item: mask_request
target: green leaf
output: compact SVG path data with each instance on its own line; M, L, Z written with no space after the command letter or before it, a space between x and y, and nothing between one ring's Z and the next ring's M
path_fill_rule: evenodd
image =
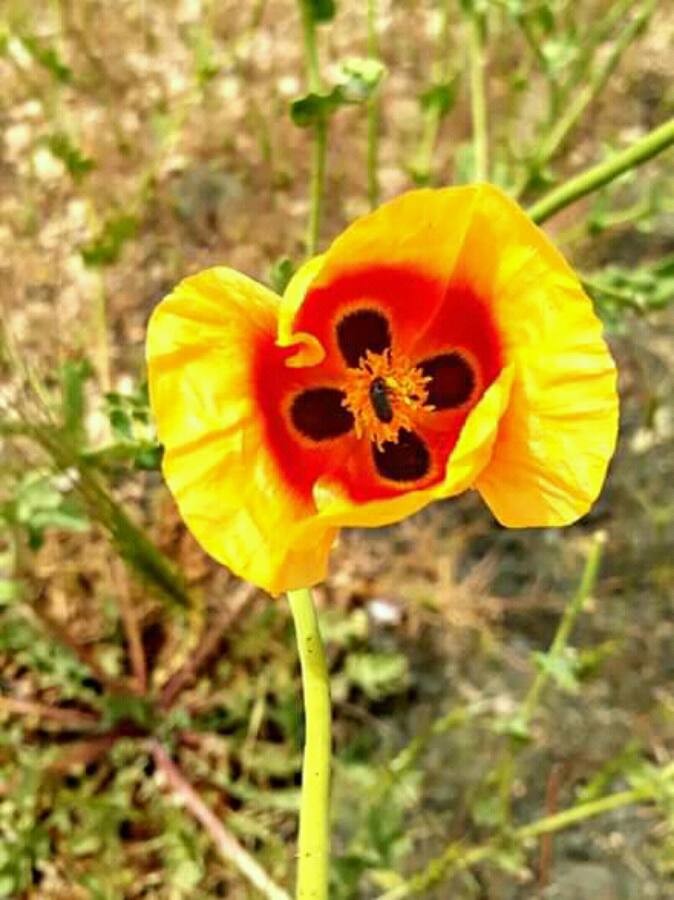
M333 19L336 13L336 7L335 0L303 0L306 4L315 23L324 23Z
M14 892L17 885L13 875L10 873L0 873L0 897L10 897L14 895Z
M84 452L81 457L91 464L104 468L114 468L124 464L132 464L136 469L154 471L159 468L163 451L157 439L150 413L148 392L146 383L139 383L130 393L108 392L105 396L105 409L115 440L108 445Z
M556 37L548 40L543 43L541 47L542 55L546 63L548 71L558 73L565 69L577 58L578 50L578 45L572 41L562 37Z
M138 221L136 217L128 214L119 214L106 221L100 233L93 241L81 247L80 252L86 265L92 267L110 265L117 261L125 243L135 236L138 226Z
M134 459L134 465L138 470L145 471L159 471L161 467L161 463L163 455L163 449L159 444L155 444L144 446L137 449Z
M154 723L155 715L151 699L147 697L128 694L107 694L102 699L104 727L110 728L124 721L130 721L144 729L150 729Z
M88 530L89 524L81 511L70 498L63 500L58 509L39 511L33 514L30 524L32 528L41 533L49 527L76 532L84 532Z
M72 81L73 74L71 69L63 62L55 49L31 35L25 35L20 37L21 43L32 58L51 73L57 81L64 83L68 83Z
M548 674L562 690L572 693L577 693L579 689L577 675L579 664L577 655L574 649L566 647L563 653L557 654L552 654L537 652L533 654L534 661L537 667Z
M526 870L526 857L522 848L513 843L499 848L490 858L499 868L508 873L514 875L519 875Z
M436 84L432 86L422 93L420 100L421 106L424 111L435 110L438 118L442 118L450 112L456 102L459 79L457 75L449 81Z
M498 792L493 785L488 785L485 790L477 795L472 802L470 811L473 821L479 826L493 828L502 822L503 816L500 798Z
M381 80L385 71L384 66L376 60L365 58L351 58L342 63L339 70L339 82L330 90L309 93L293 101L290 107L291 118L298 127L310 127L321 121L325 121L342 106L364 103L371 97Z
M32 549L38 549L43 542L45 530L51 527L80 532L88 530L88 522L79 506L71 497L66 496L55 486L53 477L32 473L21 482L17 488L10 513L13 521L25 528L28 535L29 543Z
M294 124L303 128L314 126L318 122L327 120L341 104L338 88L325 92L311 92L292 101L290 107L290 115Z
M409 668L407 658L400 654L364 653L362 654L352 654L347 657L345 669L347 677L352 684L360 688L370 699L377 700L399 693L406 688L409 676Z
M204 876L204 871L202 866L194 860L186 859L179 862L173 869L171 873L171 883L176 889L180 889L184 891L189 891L197 886Z
M16 600L20 599L23 591L23 587L20 581L13 579L8 579L4 578L0 580L0 608L9 605Z
M46 138L46 145L53 156L62 161L70 175L78 182L95 167L94 161L83 153L75 144L69 135L64 132L57 132Z
M492 726L495 733L507 735L507 736L521 744L527 744L531 739L531 734L528 725L520 713L513 715L498 717L495 719Z
M88 360L68 360L62 365L60 375L62 397L61 402L62 427L65 434L77 448L84 443L84 426L85 404L84 388L86 381L93 375L93 370Z
M197 26L190 33L190 44L194 59L195 74L198 82L202 87L212 80L219 73L221 66L216 57L215 48L210 31L202 26Z
M292 260L288 256L284 256L277 259L270 268L269 275L269 279L272 289L281 296L286 288L296 269Z
M384 65L377 59L353 57L342 62L339 69L339 75L337 87L340 93L341 104L354 104L366 102L376 90L384 75L386 70Z
M125 410L119 408L115 408L110 411L109 420L113 433L119 440L133 440L132 420Z

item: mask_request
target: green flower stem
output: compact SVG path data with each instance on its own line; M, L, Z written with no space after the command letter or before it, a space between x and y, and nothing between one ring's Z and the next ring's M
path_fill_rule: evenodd
M457 872L496 857L502 852L501 835L493 841L482 845L470 847L460 842L451 843L442 854L434 859L417 875L379 896L377 900L403 900L408 897L424 893L440 881L449 877ZM653 784L604 796L594 800L579 804L554 815L546 816L514 830L510 835L511 842L516 845L523 845L534 838L566 829L580 822L635 803L652 800L657 797L657 785ZM660 770L659 783L664 786L674 778L674 763Z
M375 208L379 202L378 159L379 155L379 130L380 124L378 91L374 90L367 104L367 163L368 197L371 208ZM377 60L379 56L377 29L377 15L378 7L377 0L368 0L367 13L367 36L368 54L370 58Z
M599 532L596 536L587 558L578 589L564 610L563 614L547 655L551 659L556 659L564 653L573 627L596 583L606 538L604 532ZM539 669L523 702L521 712L523 724L528 725L538 705L541 694L550 677L549 669Z
M325 168L327 145L327 121L323 119L318 121L314 127L314 137L312 153L312 167L310 187L310 210L306 241L307 256L312 257L316 252L320 233L325 179ZM310 0L299 0L302 24L308 85L311 92L320 93L322 86L318 58L315 21Z
M599 96L626 50L641 32L654 10L656 0L647 0L634 18L625 28L618 38L605 62L591 75L585 84L570 97L564 111L550 128L546 128L546 134L533 159L528 170L515 191L515 196L519 197L530 185L533 179L546 163L552 159L563 144L569 134L579 122L588 106Z
M597 581L605 540L604 532L598 532L588 554L578 588L566 606L547 655L549 662L558 659L564 654L573 627ZM516 775L515 756L518 745L517 738L510 738L497 769L498 792L503 822L509 822L511 815L511 801L513 781ZM541 695L550 678L550 667L542 667L537 670L536 674L516 716L520 730L527 729L537 709Z
M415 182L420 185L431 184L433 159L437 140L444 111L439 103L432 103L423 111L422 128L419 144L410 166ZM448 83L453 73L449 62L450 58L449 46L450 42L450 0L441 0L439 11L440 18L438 47L439 54L433 65L432 85L436 85Z
M485 181L488 177L488 151L485 64L485 50L486 22L484 14L473 8L469 22L468 48L470 79L471 113L472 118L474 165L474 177L476 181Z
M528 214L539 225L574 202L610 182L623 173L637 167L674 144L674 117L666 122L653 130L624 150L615 154L607 160L586 170L553 190L529 208Z
M323 120L316 123L314 130L314 138L312 154L312 165L310 203L310 210L306 242L307 254L310 258L316 254L318 246L323 207L327 142L327 122Z
M288 591L288 598L295 626L300 658L305 708L306 733L302 777L298 851L297 900L328 900L330 759L331 755L331 714L328 670L316 613L310 590Z

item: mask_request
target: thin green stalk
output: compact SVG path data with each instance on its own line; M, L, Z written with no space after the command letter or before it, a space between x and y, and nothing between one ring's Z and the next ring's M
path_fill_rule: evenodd
M95 320L94 324L95 340L95 353L100 385L103 392L111 391L111 378L110 355L108 340L107 294L105 276L99 268L97 275L97 282L94 299L94 310Z
M604 533L598 533L588 555L577 591L566 606L547 655L548 660L552 663L564 654L573 626L596 583L605 540ZM511 815L511 805L512 787L516 772L515 754L518 746L517 740L513 738L507 743L496 771L499 797L502 819L503 823L509 823ZM538 669L536 674L516 716L519 729L526 731L534 715L542 693L550 678L551 665Z
M5 361L26 386L15 406L17 421L4 423L0 431L9 435L22 435L38 444L50 458L54 468L61 472L77 472L72 485L83 500L92 518L106 529L126 562L140 575L156 588L161 596L177 609L190 610L195 603L181 575L171 562L153 543L141 528L134 523L125 510L108 491L80 450L64 432L52 413L52 403L37 375L19 354L6 330L0 324L0 361Z
M440 103L430 103L423 111L423 125L419 143L416 153L410 164L410 168L416 183L422 185L430 184L431 180L433 157L442 119L446 112ZM449 0L440 0L439 54L433 65L432 85L443 85L449 83L452 73L449 59L450 17L450 5Z
M551 160L562 146L571 131L576 127L589 105L599 96L621 59L625 51L632 43L641 31L653 12L657 0L647 0L640 11L621 33L604 63L592 74L585 85L573 94L564 111L551 128L547 129L545 136L529 165L527 173L523 177L515 190L515 196L519 197L529 186L532 180L545 164Z
M389 891L379 896L377 900L399 900L428 891L432 886L458 872L497 856L503 851L499 837L493 841L482 845L470 847L461 842L454 842L448 846L444 853L432 860L421 872ZM533 838L563 830L577 823L638 802L652 799L655 795L655 788L649 785L608 795L570 808L559 813L541 818L529 824L516 829L509 836L511 845L523 845ZM662 782L668 781L674 777L674 763L662 768L661 775Z
M601 532L595 536L594 543L589 552L577 591L565 608L555 635L547 655L550 660L558 659L565 651L573 627L596 583L605 543L605 534ZM522 704L520 717L525 727L531 721L539 702L543 690L550 678L550 671L548 667L539 669Z
M469 60L472 127L473 133L474 175L476 181L485 181L488 177L488 147L485 70L485 51L486 21L483 14L473 9L469 22L468 50Z
M630 11L637 4L637 0L617 0L605 10L605 14L596 18L594 26L589 28L578 50L578 54L571 68L571 74L566 80L561 90L560 97L560 106L564 106L575 90L577 86L585 80L599 46L608 40L615 26L620 23L624 22Z
M374 90L367 103L367 162L368 196L370 207L374 208L378 205L380 194L378 172L379 144L379 131L380 123L378 90ZM367 15L367 40L369 57L376 60L379 58L379 51L377 29L377 19L378 7L377 0L368 0Z
M28 425L25 433L39 444L50 456L56 468L61 472L77 471L74 488L84 501L93 519L100 523L109 533L123 559L140 575L157 589L160 594L174 608L188 611L193 605L193 601L181 576L172 564L139 527L135 525L121 505L110 495L97 476L82 460L76 449L71 447L66 439L56 434L49 425Z
M610 182L625 172L637 167L674 144L674 117L650 132L626 149L615 154L607 160L588 169L551 191L529 208L528 213L533 220L540 224L577 200Z
M305 711L305 728L306 732L303 765L298 849L297 900L327 900L329 867L329 808L331 741L331 713L328 670L316 613L311 593L308 589L287 592L295 627L301 664Z
M313 256L317 253L323 207L323 199L325 179L325 172L327 141L327 124L326 120L321 120L314 126L314 137L312 153L312 170L310 188L310 210L306 241L307 253L309 257Z
M325 177L325 164L327 144L327 122L321 118L314 127L314 137L312 155L312 169L310 187L310 211L306 238L307 256L313 256L316 252L319 239L322 213ZM310 3L306 0L299 0L301 15L308 85L311 92L319 93L322 88L318 58L315 21Z

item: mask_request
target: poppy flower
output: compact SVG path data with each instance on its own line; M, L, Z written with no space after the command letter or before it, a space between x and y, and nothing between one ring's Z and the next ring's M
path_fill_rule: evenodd
M149 324L147 344L151 401L165 451L163 471L185 522L206 550L236 573L274 594L316 583L325 577L330 548L341 526L386 526L433 502L476 488L501 524L512 527L566 525L586 513L600 491L617 436L616 372L591 304L564 258L512 200L490 185L475 185L405 193L351 224L322 255L307 262L292 279L282 298L244 275L220 266L184 279L156 308Z

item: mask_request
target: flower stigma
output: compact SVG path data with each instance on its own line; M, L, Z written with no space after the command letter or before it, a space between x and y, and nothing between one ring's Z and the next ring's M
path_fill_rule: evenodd
M357 368L348 370L345 388L346 395L341 404L354 416L355 433L358 438L365 436L381 450L385 443L397 443L402 430L413 431L415 410L420 408L433 409L427 404L428 394L426 385L432 378L426 376L405 357L387 348L381 353L374 353L368 350Z

